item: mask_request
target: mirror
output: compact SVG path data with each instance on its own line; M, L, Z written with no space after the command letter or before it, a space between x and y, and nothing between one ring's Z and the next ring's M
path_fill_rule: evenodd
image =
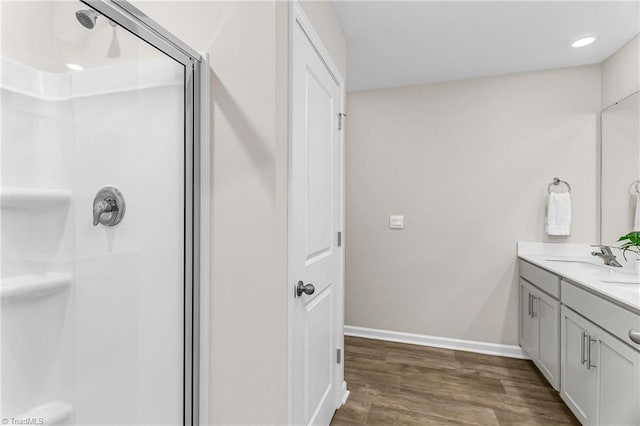
M640 93L636 92L602 111L601 166L601 242L605 244L614 245L619 237L633 230L640 230L640 204L639 199L640 193Z

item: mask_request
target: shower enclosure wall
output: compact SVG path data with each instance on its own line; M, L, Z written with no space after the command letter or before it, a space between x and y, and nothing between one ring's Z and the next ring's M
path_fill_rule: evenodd
M197 104L199 55L168 37L126 2L2 2L0 189L1 193L0 419L38 419L46 424L197 424L197 376L198 224ZM95 12L93 28L81 23L77 11ZM116 188L122 199L117 202L106 192L98 192L105 187ZM121 221L114 225L109 220L119 214ZM23 25L28 15L33 25Z

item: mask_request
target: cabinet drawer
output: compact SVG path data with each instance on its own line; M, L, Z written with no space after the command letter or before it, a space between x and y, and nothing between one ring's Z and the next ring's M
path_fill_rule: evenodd
M543 269L533 265L525 261L521 260L519 262L519 272L521 277L557 299L559 298L560 291L560 278L557 276Z
M640 315L630 312L567 281L562 280L562 303L587 318L592 322L598 325L624 342L640 351L640 344L633 342L629 336L630 330L640 330Z

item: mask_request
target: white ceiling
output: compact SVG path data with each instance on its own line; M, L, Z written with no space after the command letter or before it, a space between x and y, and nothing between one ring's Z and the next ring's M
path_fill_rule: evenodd
M638 1L548 1L506 1L498 2L476 1L334 1L333 5L346 37L348 46L347 90L356 91L464 79L518 72L600 63L640 31L640 10ZM577 49L570 47L570 43L581 36L595 33L600 37L593 45Z

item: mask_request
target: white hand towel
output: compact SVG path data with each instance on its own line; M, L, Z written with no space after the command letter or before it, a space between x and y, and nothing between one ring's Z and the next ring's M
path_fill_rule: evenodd
M547 210L547 235L566 236L570 235L572 210L571 212L571 198L570 193L555 193L553 192L549 194Z
M640 195L639 193L636 197L635 213L634 218L634 225L633 230L636 231L640 231Z

